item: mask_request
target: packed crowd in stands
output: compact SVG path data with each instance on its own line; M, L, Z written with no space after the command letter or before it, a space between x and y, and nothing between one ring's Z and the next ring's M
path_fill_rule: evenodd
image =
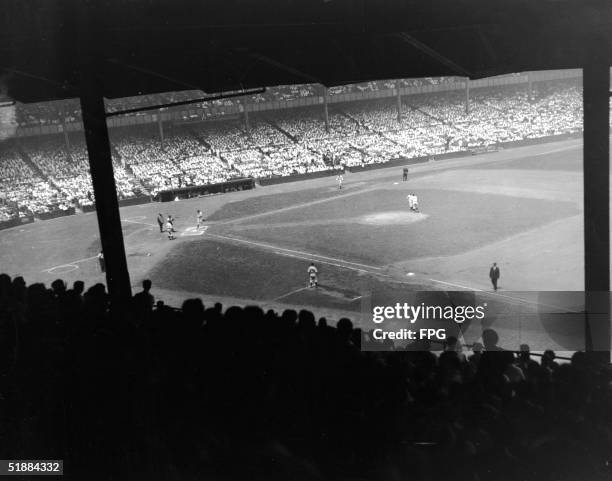
M64 200L65 208L69 208L70 204L76 202L91 202L88 198L92 191L87 156L71 156L62 137L55 136L51 137L33 138L24 143L24 152L48 181L50 195L54 195ZM39 210L32 211L39 214Z
M582 128L582 108L581 89L574 80L534 84L532 99L525 87L512 86L471 90L470 112L466 112L464 91L456 91L404 96L400 116L397 111L397 99L393 98L329 105L328 126L321 107L295 108L261 114L250 113L248 120L209 121L184 125L164 125L162 139L158 124L116 128L110 130L116 181L120 198L157 194L165 189L222 182L241 177L262 178L310 173L416 157L427 157L497 145L507 142L579 132ZM51 136L22 138L20 148L4 148L0 154L0 183L5 201L16 202L21 210L35 214L73 205L84 206L94 202L85 145L82 136L71 134L72 141L57 133ZM267 90L266 96L275 95L284 100L307 94L308 88L301 85ZM382 81L334 88L333 93L388 88L397 81ZM197 97L197 92L182 92L166 97L166 101ZM138 99L129 99L129 105L136 106L155 101L156 95ZM19 215L13 207L7 208L4 201L2 219ZM107 104L109 109L126 108L119 100ZM434 78L421 81L434 83Z
M83 182L75 193L73 198L78 198L81 205L91 204L94 200L93 191L89 171L89 164L86 146L83 137L79 137L70 141L70 155L73 160L84 167L80 174L83 178ZM141 194L143 190L139 181L129 174L117 158L114 158L113 168L117 194L119 199L128 199Z
M204 152L199 154L183 157L178 160L180 169L185 172L186 186L195 186L221 183L231 179L233 175L233 170L229 168L227 162L209 152Z
M213 154L207 146L187 131L178 130L178 131L173 130L164 136L164 148L167 154L170 158L175 159L181 172L181 186L188 186L212 184L224 182L232 177L231 171L223 160L218 156ZM161 190L161 186L152 187L151 193L154 194L159 190Z
M138 179L142 181L148 192L155 193L156 189L173 188L179 186L179 178L183 173L174 159L168 155L154 129L145 127L134 131L123 129L111 131L110 142L115 148L117 163L120 163Z
M208 124L202 127L202 134L211 147L213 152L223 152L249 149L254 147L241 124L237 122L225 122L218 124Z
M21 192L21 179L33 178L34 174L31 170L22 160L18 153L8 145L2 145L2 150L0 150L0 155L2 159L0 163L0 199L4 199L0 204L0 221L7 221L19 216L19 212L13 201L25 199L24 192Z
M282 176L311 173L327 170L329 170L331 166L320 154L312 150L308 149L298 144L286 145L267 147L262 148L262 151L267 160L268 164L258 177L273 176Z
M24 159L13 142L2 145L0 152L0 196L2 207L1 222L21 217L34 212L42 214L56 210L67 210L70 206L54 187L40 176Z
M65 143L64 138L59 136L30 138L25 145L26 152L35 165L41 170L44 175L58 179L70 178L83 173L88 172L89 168L87 157L80 157L70 158Z
M79 101L75 99L66 101L58 101L35 104L19 104L17 111L17 123L22 126L43 125L61 125L63 118L67 123L81 120ZM203 98L208 95L200 91L192 90L138 96L107 100L106 105L107 112L116 112L122 110L126 110ZM393 88L399 83L401 87L414 87L455 81L455 77L440 77L436 78L408 79L376 81L334 87L330 88L328 94L333 95L357 92L369 92ZM313 84L285 85L268 87L263 94L256 94L246 98L250 103L258 103L272 101L287 101L307 97L321 95L323 91L323 86ZM231 106L240 104L244 100L239 98L227 98L200 104L194 104L201 108ZM148 112L139 112L132 115L144 115Z
M359 348L365 337L347 318L334 323L307 311L265 311L257 307L205 306L200 299L187 299L178 310L155 298L155 287L146 281L128 306L109 308L109 298L102 283L87 288L78 280L72 287L57 279L50 288L1 274L0 285L0 449L9 459L63 459L68 479L187 479L320 480L333 479L438 481L442 480L605 481L612 477L612 373L609 365L598 364L583 352L574 353L570 362L558 362L551 350L538 359L523 345L520 353L502 349L503 342L491 328L483 330L481 340L468 351L452 338L432 352L427 344L383 352L364 352Z
M252 143L259 146L270 146L268 145L278 146L293 143L289 137L281 131L266 121L258 120L250 123L248 134Z
M95 202L89 169L89 162L83 137L75 137L67 143L63 136L30 137L23 143L24 151L23 155L32 162L48 182L51 196L57 194L67 208L72 204L82 206L91 205ZM129 176L125 170L119 165L114 165L114 173L118 195L120 199L130 198L137 194L139 187L138 182ZM34 213L40 213L39 210L33 210Z

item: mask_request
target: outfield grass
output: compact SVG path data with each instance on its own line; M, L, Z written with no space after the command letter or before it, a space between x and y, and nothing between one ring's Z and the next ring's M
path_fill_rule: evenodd
M265 195L246 200L241 200L229 203L224 205L218 210L209 216L208 221L222 221L236 219L247 216L275 210L284 205L284 207L308 202L314 199L328 198L332 197L336 194L335 190L327 187L314 188L270 195Z
M413 189L418 192L421 210L427 217L418 222L411 223L390 221L387 225L368 224L363 217L370 214L390 212L409 212L404 190L375 190L307 207L265 216L252 223L224 226L222 230L250 240L267 242L289 248L295 248L338 258L382 265L423 257L455 255L517 234L565 217L577 214L576 206L571 203L447 190L420 190L416 184Z

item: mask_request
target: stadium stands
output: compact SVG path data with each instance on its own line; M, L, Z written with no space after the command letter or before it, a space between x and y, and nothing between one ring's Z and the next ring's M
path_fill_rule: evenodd
M5 203L2 209L3 220L8 220L16 218L29 212L40 214L56 210L67 210L69 205L56 189L27 163L14 145L3 145L1 150L0 173L0 197ZM13 207L8 207L9 202Z
M17 121L20 126L47 125L59 125L64 120L68 122L81 120L79 101L75 99L69 101L19 105L17 111ZM199 91L183 91L118 99L106 100L106 107L109 112L114 112L148 106L201 98L206 95ZM323 92L320 86L309 84L289 85L269 87L265 93L252 96L246 100L253 103L258 103L270 101L287 101L319 95ZM330 95L355 92L371 92L383 89L393 88L397 81L381 81L334 87L329 90ZM453 81L454 77L443 77L439 78L403 79L399 82L402 87L411 87L436 84ZM229 98L197 105L203 108L229 106L239 104L242 100ZM145 115L144 111L128 115Z
M265 312L258 307L204 306L200 299L187 299L179 311L154 300L155 290L136 293L130 310L110 311L105 286L98 284L88 288L78 281L70 289L59 279L49 288L42 284L27 285L23 278L0 277L0 442L14 458L30 459L33 453L43 453L47 459L63 459L73 479L121 479L209 479L213 473L224 473L215 479L284 479L436 480L519 479L528 481L588 479L594 481L610 480L612 376L609 367L594 365L579 351L569 363L559 364L549 351L536 363L525 346L521 355L501 349L492 329L483 331L482 344L469 353L449 339L441 354L429 353L428 346L391 352L363 352L359 349L361 334L348 319L340 319L336 326L308 311Z
M140 125L110 129L119 199L127 199L144 194L153 196L166 189L222 182L241 177L266 178L318 172L337 168L383 163L397 159L419 158L492 146L504 143L582 132L581 90L574 80L535 84L531 101L526 90L516 86L476 89L471 93L470 112L465 112L465 94L460 91L404 96L402 116L398 122L395 99L329 105L329 130L327 131L321 110L312 107L284 109L273 113L251 114L248 124L234 120L166 126L162 143L157 125ZM39 137L27 137L20 140L23 148L5 147L0 152L0 198L4 200L2 219L15 218L19 213L36 214L94 203L84 140L71 133L69 142L60 134ZM42 123L57 123L60 115L78 116L78 104L69 102L21 107L21 124L28 124L39 118ZM305 96L320 95L320 88L311 84L270 88L255 101L287 101ZM172 94L109 101L107 107L111 111L165 101L181 100L198 97L198 92L181 92ZM329 95L395 87L395 80L329 88ZM400 85L432 84L453 79L399 80ZM218 107L232 104L236 99L224 99L214 103ZM15 203L20 207L7 207L7 202Z

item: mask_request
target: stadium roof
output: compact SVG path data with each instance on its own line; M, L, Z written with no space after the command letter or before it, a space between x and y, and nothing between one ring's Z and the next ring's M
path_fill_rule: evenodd
M377 79L454 75L476 78L521 71L581 67L586 54L595 52L611 64L612 3L605 0L170 0L4 0L0 24L0 65L11 97L22 102L30 102L77 97L82 71L95 70L104 97L113 98L160 92L193 89L215 92L271 85L318 82L328 86Z

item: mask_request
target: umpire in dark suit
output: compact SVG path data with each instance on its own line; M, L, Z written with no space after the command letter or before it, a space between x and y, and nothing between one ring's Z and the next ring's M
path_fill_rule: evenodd
M493 264L490 269L489 276L491 280L494 290L496 291L498 287L497 286L498 279L500 278L500 270L496 263L493 263Z

